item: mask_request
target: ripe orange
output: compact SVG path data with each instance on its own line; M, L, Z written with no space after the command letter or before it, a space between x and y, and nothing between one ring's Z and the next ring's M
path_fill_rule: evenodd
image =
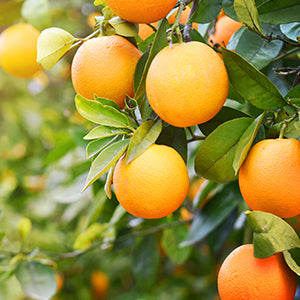
M242 25L241 23L234 20L225 15L223 16L222 16L217 20L215 28L215 32L210 35L208 39L209 43L214 44L219 44L222 46L226 47L231 37Z
M38 30L37 30L29 24L20 23L20 24L12 25L2 32L0 36L0 64L4 70L9 74L16 77L27 78L32 77L35 73L41 69L41 68L36 61L37 57L37 40L40 34Z
M97 270L98 271L94 271L91 275L91 280L93 297L96 299L104 299L108 291L110 283L109 279L107 275L101 271Z
M126 94L133 97L133 81L136 65L141 55L140 51L122 36L113 35L111 36L104 36L91 39L87 41L79 48L74 57L72 64L71 73L73 85L77 93L86 98L93 99L95 94L99 97L110 99L116 102L120 108L123 108Z
M218 289L221 300L231 300L235 299L242 300L255 300L259 299L268 300L290 300L294 299L297 287L297 278L296 274L292 272L286 264L281 253L276 254L268 258L260 259L254 257L252 244L247 244L239 247L229 254L223 263L219 271L218 278Z
M140 37L144 40L149 37L149 36L155 32L153 28L150 26L146 24L139 24L139 33L138 33ZM155 23L150 24L156 28L157 28L159 22L155 22Z
M268 139L260 142L253 146L249 152L247 157L240 169L239 176L239 185L243 198L252 210L257 210L272 213L283 218L289 218L295 216L300 213L300 141L293 139Z
M88 16L87 21L89 27L92 28L95 26L96 20L95 22L95 17L100 16L101 16L101 13L99 12L94 12L92 13Z
M171 49L168 45L156 55L151 64L146 79L146 91L150 105L160 118L172 125L179 127L187 127L206 122L215 116L223 106L228 94L229 84L227 72L223 62L215 51L210 47L204 43L193 41L193 42L181 44L175 44Z
M152 219L161 218L170 214L176 210L183 202L187 195L189 187L189 178L186 166L181 156L173 148L163 145L159 145L153 144L146 151L129 163L125 165L125 157L119 160L116 166L113 177L113 184L116 196L118 200L125 210L137 217Z
M187 22L191 9L188 5L183 11L180 17L179 22L181 24L185 24ZM171 24L175 22L175 19L178 9L168 18L168 22ZM198 29L198 27L197 23L193 23L193 28Z
M57 293L58 293L62 290L64 282L64 281L63 277L59 274L55 274L55 278L57 285Z
M152 23L158 21L163 18L166 17L169 12L173 9L177 1L177 0L154 0L150 1L148 0L126 0L128 1L120 0L106 0L107 5L111 8L112 11L125 20L135 23Z

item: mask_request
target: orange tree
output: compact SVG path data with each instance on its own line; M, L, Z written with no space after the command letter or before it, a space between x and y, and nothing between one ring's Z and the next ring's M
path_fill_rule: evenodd
M299 40L300 32L299 1L186 0L174 1L124 1L118 0L72 1L61 3L40 0L12 1L0 2L0 53L2 102L0 114L1 136L0 151L1 193L1 276L0 295L7 299L24 299L24 293L34 299L183 299L231 299L232 293L251 300L271 294L262 289L278 289L277 297L292 299L296 292L296 274L300 275L298 266L300 241L297 234L299 208L300 142L299 123L300 99ZM22 32L15 36L7 34L18 24L41 31L38 40L24 37ZM152 27L150 36L140 38L139 25ZM253 283L258 277L271 283L256 289ZM246 254L237 250L224 259L234 248L249 243ZM88 17L96 11L93 32L87 24ZM188 189L201 181L195 196ZM184 25L181 17L187 9L190 15ZM32 73L27 64L32 60L35 64ZM230 277L236 269L239 274L234 280ZM21 74L30 79L15 79ZM264 269L277 270L269 275ZM175 20L168 18L176 11Z

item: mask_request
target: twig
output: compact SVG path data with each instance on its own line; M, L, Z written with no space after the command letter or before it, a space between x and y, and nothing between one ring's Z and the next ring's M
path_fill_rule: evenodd
M192 27L192 23L186 23L184 26L183 35L185 43L186 42L190 42L191 40L190 34ZM196 10L199 4L199 0L194 0L192 6L188 19L189 20Z

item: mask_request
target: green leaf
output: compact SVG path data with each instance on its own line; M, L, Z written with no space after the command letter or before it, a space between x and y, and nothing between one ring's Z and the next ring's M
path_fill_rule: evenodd
M245 99L258 108L265 110L274 110L282 107L286 104L283 97L275 85L262 73L244 59L239 55L227 49L222 47L222 52L224 61L229 77L230 81L237 92Z
M264 113L258 117L254 120L252 122L241 137L239 141L236 149L233 163L233 167L235 171L236 176L242 164L246 158L249 151L253 143L261 125L265 115L265 113Z
M222 7L226 15L233 19L237 21L239 21L234 8L234 0L222 0Z
M246 211L245 213L254 233L253 236L254 252L254 256L258 258L265 258L282 251L300 247L300 241L296 233L292 227L285 221L279 217L269 213L258 211Z
M222 7L222 0L201 0L197 8L197 9L189 21L190 22L204 23L208 23L215 19L219 13Z
M148 289L152 287L156 281L158 273L160 262L160 258L158 249L158 245L153 235L146 235L142 240L132 251L132 271L135 278L139 286L144 289Z
M284 24L280 25L280 29L284 35L288 37L288 38L297 42L297 37L300 37L300 24L299 22L296 22L292 23Z
M289 123L288 127L286 128L284 136L288 138L292 138L296 139L300 141L300 121L298 116L296 119Z
M168 29L169 25L168 21L164 18L160 23L160 25L159 25L150 51L149 56L146 63L138 86L136 89L135 95L135 99L140 99L141 97L145 92L145 87L146 77L151 63L154 58L158 52L168 45L167 41L166 40L166 30Z
M31 231L32 227L31 219L24 217L19 220L17 227L19 233L22 241L26 240L26 239Z
M104 174L113 166L116 164L116 163L124 153L126 150L130 140L126 138L126 140L119 141L110 145L100 152L99 154L96 158L92 163L86 182L85 186L83 189L83 191Z
M17 266L15 272L16 277L20 283L24 291L29 297L42 300L51 299L54 295L56 293L57 287L54 270L48 266L35 261L28 261L22 260Z
M127 212L123 207L119 204L116 208L109 222L109 224L114 225L118 223L123 217Z
M185 262L189 257L191 253L192 248L191 246L185 247L179 247L179 244L183 241L186 236L188 232L188 230L186 224L182 224L182 225L174 227L176 228L165 229L163 232L161 240L161 244L164 250L171 260L176 264L181 264Z
M148 60L149 56L149 51L145 51L139 60L136 67L134 77L134 91L136 92L140 84L143 77L145 66Z
M85 118L90 121L98 124L120 128L127 128L132 129L130 121L125 114L110 106L106 106L99 102L94 100L89 100L79 95L76 95L75 100L76 107L79 113Z
M291 255L289 251L285 250L284 252L283 250L283 254L285 261L291 270L297 274L299 277L300 275L300 268L295 261Z
M262 29L259 18L257 9L254 0L234 0L234 8L239 20L242 24L246 25L246 27L256 32L261 33L262 33Z
M232 166L236 149L239 141L246 130L253 121L251 118L238 118L225 122L218 127L209 135L207 137L201 145L195 157L195 170L197 174L212 181L221 182L228 182L236 179L235 171Z
M235 48L231 48L229 44L227 47L229 49L235 49L235 52L243 57L247 61L255 67L261 69L266 66L273 61L273 59L277 57L281 50L283 45L283 41L275 40L268 42L268 43L257 34L243 28L241 31L237 40ZM273 33L278 32L278 28L273 25L263 24L263 31L269 34ZM232 38L235 39L236 35Z
M114 165L109 171L107 175L107 177L105 183L104 189L106 194L109 199L111 199L112 195L112 189L111 189L113 182L113 178L114 168L115 170Z
M160 120L155 121L153 120L149 120L144 123L138 127L138 128L133 135L129 144L126 156L126 163L128 163L141 154L151 145L156 141L162 129L162 121Z
M207 122L199 125L198 126L202 133L206 136L208 135L215 130L218 126L227 121L238 118L247 117L251 117L251 116L239 110L230 107L224 106L223 106L221 110L218 112L216 116Z
M223 185L215 182L213 181L205 180L201 186L194 199L193 200L193 209L200 207L201 207L201 204L206 200L209 195L213 193L215 194L218 190L223 188Z
M285 99L290 101L295 104L300 105L300 85L298 85L296 86L290 90L289 91L285 96Z
M195 214L191 227L185 241L180 244L181 247L192 245L198 242L204 238L209 234L223 222L232 212L237 206L240 201L243 201L239 189L237 182L230 183L225 185L223 189L214 196L203 208L199 213Z
M265 23L276 24L281 24L295 22L300 22L300 15L299 13L300 9L300 5L299 0L284 0L286 1L278 0L273 0L271 1L267 1L262 4L258 7L258 11L261 21Z
M186 134L184 128L180 128L169 125L165 127L164 127L159 137L156 142L157 144L169 146L173 148L181 155L185 162L187 162L187 149Z
M88 134L84 136L84 139L87 140L98 139L116 136L116 135L120 135L129 134L128 132L121 128L116 128L108 126L99 126L94 128L88 133Z
M138 24L132 23L124 20L117 16L112 18L108 21L111 26L115 29L115 33L122 36L127 37L134 37L138 35Z
M52 27L46 29L42 31L38 39L37 44L37 62L42 65L44 69L48 70L52 68L67 52L70 48L74 42L78 41L78 39L74 38L70 33L60 28Z
M23 4L21 12L22 16L27 22L31 24L36 28L40 30L44 29L51 26L51 21L50 6L48 0L26 0Z
M106 6L107 5L105 1L106 0L95 0L94 3L95 6L101 6L99 5L103 6Z
M107 137L96 140L89 143L86 149L87 157L87 159L90 158L102 150L109 145L114 141L115 141L117 137L113 136L115 137Z
M116 102L112 100L104 98L100 98L96 96L98 95L95 95L95 100L101 103L102 105L106 106L110 106L118 110L119 111L121 111L120 108Z

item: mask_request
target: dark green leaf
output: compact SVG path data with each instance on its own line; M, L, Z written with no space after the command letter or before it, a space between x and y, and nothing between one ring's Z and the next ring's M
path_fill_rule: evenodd
M94 128L83 138L86 140L98 139L115 136L118 135L129 134L128 132L121 128L116 128L108 126L99 126Z
M283 250L283 255L286 262L290 269L295 272L299 277L300 275L300 268L295 261L291 255L289 251L285 250L284 252Z
M209 246L213 252L214 253L218 252L222 247L231 233L233 229L235 223L237 219L238 214L238 210L239 209L235 208L222 223L211 232L207 237L207 242Z
M223 106L216 116L207 122L199 125L198 126L203 134L206 136L208 135L215 130L218 126L227 121L238 118L247 117L251 117L251 116L239 110L230 107L224 106Z
M187 162L187 149L186 136L184 128L182 128L174 127L170 125L168 126L163 128L163 129L159 137L156 142L158 144L166 145L172 147L181 155L185 162Z
M234 3L234 8L240 22L256 32L262 33L262 30L257 10L254 0L235 0Z
M31 298L44 300L51 299L54 295L56 293L57 287L54 270L48 266L35 261L27 261L23 260L16 266L15 274L23 289L26 294Z
M217 183L213 181L211 181L205 180L201 186L194 199L193 200L193 209L203 206L203 204L202 204L210 195L211 194L217 192L218 190L223 188L223 185Z
M237 174L239 170L240 167L246 158L249 151L255 139L263 120L265 115L265 113L262 114L262 115L258 117L254 120L252 122L241 137L238 143L235 154L233 163L233 167L235 171L235 174Z
M132 271L135 278L140 287L144 289L148 289L152 287L156 280L160 263L159 251L158 250L158 245L155 239L152 235L146 235L143 239L132 251Z
M195 28L192 28L191 33L190 31L191 40L193 41L197 41L201 42L206 43L205 39L202 36Z
M222 0L222 6L224 11L226 15L233 19L237 21L239 21L236 13L234 9L234 0Z
M140 99L140 98L145 92L145 87L146 77L151 63L154 58L158 52L168 45L167 41L166 40L166 31L169 26L168 20L164 19L163 19L160 24L154 38L152 46L146 63L140 81L139 79L139 84L137 88L136 87L135 97L136 99Z
M136 67L134 77L134 89L135 93L140 84L143 77L144 69L146 64L149 57L149 51L145 51L139 60Z
M92 141L88 144L86 149L87 157L88 158L90 158L102 150L114 141L118 137L107 137Z
M292 23L284 24L280 25L280 28L283 34L287 36L288 38L292 40L297 41L297 37L300 37L300 24L299 22L296 22Z
M201 0L197 8L197 9L189 21L190 22L204 23L208 23L215 19L219 13L222 7L222 0Z
M241 137L252 122L254 120L250 118L238 118L225 122L218 127L209 135L207 137L201 145L195 157L195 170L197 174L213 181L220 182L228 182L236 179L235 171L232 166L236 149L239 141Z
M144 123L140 126L138 128L133 135L130 142L126 156L126 163L128 163L141 154L151 145L156 141L162 129L162 124L161 120L153 121L155 120L149 120Z
M254 233L253 235L254 253L255 257L260 258L265 258L270 256L278 252L281 252L285 250L289 250L300 246L300 241L296 233L292 227L285 221L279 217L269 213L258 211L246 211L245 213Z
M265 110L274 110L282 107L286 104L283 97L277 88L266 76L245 60L239 55L227 49L222 47L222 51L223 57L228 74L231 82L236 91L244 98L250 102L250 103L258 108Z
M182 242L180 246L186 246L191 245L196 243L204 238L220 225L232 212L237 206L240 201L243 201L238 186L237 181L225 185L224 189L215 195L204 207L199 213L195 214L195 216L187 237L184 242Z
M186 236L188 232L188 230L186 224L182 224L184 225L177 226L173 228L163 230L163 236L162 234L161 244L166 253L175 264L181 264L185 262L187 260L191 253L192 248L190 246L188 247L179 247L179 244L183 241Z
M299 0L284 0L286 1L278 0L274 0L265 2L258 7L259 16L261 21L265 23L277 24L281 24L295 22L300 22L300 15L299 13L300 9L300 5Z
M83 117L92 122L103 125L115 127L120 128L127 128L132 129L132 125L126 115L114 108L110 106L105 106L99 102L94 100L89 100L77 94L75 98L76 107L78 111Z
M116 164L116 163L124 153L126 150L130 140L126 138L126 140L119 141L110 145L99 153L99 154L96 158L92 163L85 186L83 189L83 191L94 182L104 174L113 166Z
M255 33L245 29L242 29L236 44L235 48L235 52L240 55L246 60L254 66L259 69L261 69L269 64L274 58L278 56L283 45L282 41L275 40L268 42ZM277 32L275 26L266 24L263 24L263 29L265 33Z

